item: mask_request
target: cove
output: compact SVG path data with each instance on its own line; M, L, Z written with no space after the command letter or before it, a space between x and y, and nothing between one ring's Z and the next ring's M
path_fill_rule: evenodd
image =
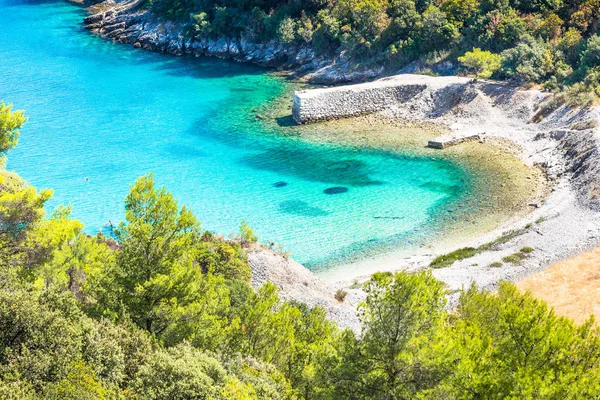
M205 229L222 233L236 232L241 221L246 219L263 241L280 243L298 261L314 269L324 268L348 257L359 257L374 248L389 246L418 246L424 236L436 234L436 220L469 194L469 176L463 169L447 160L313 143L273 133L255 118L253 110L286 92L286 82L258 68L214 59L179 58L150 53L101 40L85 31L80 23L85 13L78 7L63 1L0 0L0 99L26 110L30 120L22 130L19 146L9 153L8 169L14 170L38 188L52 188L56 192L49 205L71 204L74 217L80 219L91 234L123 219L123 200L135 178L152 171L157 182L172 191L180 203L192 208Z

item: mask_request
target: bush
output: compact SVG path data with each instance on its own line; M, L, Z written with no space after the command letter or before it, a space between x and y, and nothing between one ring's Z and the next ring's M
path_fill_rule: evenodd
M524 247L516 253L507 256L502 258L502 261L513 264L514 265L518 265L532 253L536 250L532 247L528 246Z
M522 258L519 253L516 253L509 255L502 258L502 261L516 265L520 264Z
M547 54L545 45L541 42L536 41L533 37L527 36L525 40L521 42L514 48L504 51L502 54L503 73L510 78L516 79L525 82L542 82L548 73L545 71L546 63L545 63Z
M430 267L437 268L442 268L447 267L453 264L454 262L473 257L475 255L480 251L476 248L468 247L466 248L462 248L447 254L436 257L430 264Z
M289 44L295 41L296 23L291 18L287 17L280 22L277 31L277 36L279 41L284 44Z
M132 386L132 392L144 399L204 399L217 398L227 381L227 373L219 361L210 355L194 349L187 345L182 345L166 350L161 350L152 355L148 363L141 367Z
M246 244L256 243L258 239L254 232L247 222L245 220L241 222L240 229L240 238L242 245L248 245Z
M600 36L594 35L587 41L586 48L582 55L582 68L591 68L595 67L600 66Z
M334 296L335 298L338 302L343 302L345 299L348 293L344 290L340 288L340 289L337 290Z
M475 74L477 78L488 79L501 67L501 56L490 52L491 51L483 51L478 48L474 48L472 52L468 52L463 56L458 58L459 61L467 71L469 71Z

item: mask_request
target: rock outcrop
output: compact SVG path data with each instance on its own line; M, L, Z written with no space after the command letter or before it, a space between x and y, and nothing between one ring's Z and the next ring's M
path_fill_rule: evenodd
M141 0L128 0L116 3L112 0L107 0L88 9L92 14L84 19L85 27L105 38L122 43L131 44L135 47L153 51L167 53L179 56L186 54L197 56L212 56L292 71L299 77L311 82L328 84L344 82L355 82L375 79L383 73L383 67L376 67L368 69L357 69L355 64L342 55L334 60L316 55L308 45L285 45L274 40L262 43L246 35L239 38L200 38L189 32L190 25L182 22L165 21L155 16L149 10L141 9Z
M444 101L455 98L454 93L447 93L451 90L460 91L472 80L468 78L450 77L431 78L427 76L407 74L390 77L367 83L330 88L299 91L294 93L292 114L298 124L303 124L356 116L382 111L408 102L426 90L434 96L438 94L437 90L444 92L439 98Z
M291 300L305 303L311 307L319 306L326 310L329 318L337 322L340 327L347 327L359 332L360 326L356 308L359 302L365 298L362 290L347 288L345 299L341 302L335 299L336 288L335 284L324 281L293 260L285 257L267 248L257 248L248 252L248 261L252 270L252 285L256 289L269 281L279 289L280 297L285 300Z

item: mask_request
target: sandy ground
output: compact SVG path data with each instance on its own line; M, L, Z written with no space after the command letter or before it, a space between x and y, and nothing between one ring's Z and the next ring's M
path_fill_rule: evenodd
M529 291L536 297L545 301L554 308L558 315L568 316L578 323L582 323L592 315L600 316L600 248L590 251L565 261L552 265L548 269L532 275L517 284L522 291Z

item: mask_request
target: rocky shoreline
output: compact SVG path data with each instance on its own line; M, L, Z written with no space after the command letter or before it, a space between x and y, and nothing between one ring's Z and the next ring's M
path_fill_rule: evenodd
M361 68L342 54L334 59L317 56L309 46L303 45L295 46L282 44L274 40L264 43L257 42L248 37L237 38L197 39L186 33L189 25L181 22L165 21L155 16L151 12L140 7L142 0L128 0L120 2L108 0L88 7L90 15L84 19L85 27L103 38L147 50L175 55L210 56L258 65L285 71L294 77L307 82L322 84L332 84L365 81L376 79L384 74L384 68L380 66L368 68Z
M459 261L448 267L433 270L434 276L445 282L455 301L461 289L474 283L483 288L493 290L500 280L518 281L553 264L600 245L600 107L584 109L557 103L551 94L538 90L527 90L508 83L492 81L474 81L466 78L399 75L370 83L296 92L296 117L307 123L344 118L348 116L370 114L356 120L381 120L392 126L408 121L435 125L459 135L481 134L483 143L507 143L524 165L542 170L547 179L547 192L545 196L523 204L523 210L492 230L459 240L435 248L431 254L409 256L392 250L384 255L336 266L318 276L303 273L305 268L292 268L293 259L285 269L279 263L262 263L262 272L274 269L269 276L282 289L282 294L310 304L319 304L327 309L330 316L344 326L359 326L349 312L341 312L346 307L352 308L364 295L356 283L367 280L371 272L402 270L416 271L428 268L434 257L464 247L476 247L508 237L475 256ZM502 261L526 247L535 250L517 263ZM332 302L335 291L341 288L348 292L348 305ZM378 110L363 108L362 104L377 96ZM458 146L483 146L477 142ZM381 140L384 147L392 144L387 140Z
M549 183L549 192L545 199L530 203L528 212L517 214L510 220L490 232L482 232L472 239L464 239L447 246L438 246L432 254L408 257L392 252L384 256L339 266L328 271L320 277L347 287L356 279L368 279L369 273L380 270L405 270L415 271L427 268L434 257L464 247L478 247L486 243L493 243L500 237L508 237L472 257L459 261L448 267L433 270L434 275L446 283L450 291L457 292L475 282L481 288L493 289L500 280L517 281L555 263L600 245L600 107L580 108L562 104L551 94L537 90L527 90L508 83L492 81L475 81L458 77L435 77L408 75L399 75L370 83L309 91L297 93L296 114L308 122L373 112L359 107L362 98L366 101L376 95L382 102L374 115L392 122L405 120L439 124L447 127L451 133L463 135L482 134L483 141L502 140L512 144L525 165L542 169ZM525 247L534 249L531 254L515 263L507 261ZM390 91L401 94L411 92L411 96L391 96ZM351 98L350 104L342 104L340 98Z

